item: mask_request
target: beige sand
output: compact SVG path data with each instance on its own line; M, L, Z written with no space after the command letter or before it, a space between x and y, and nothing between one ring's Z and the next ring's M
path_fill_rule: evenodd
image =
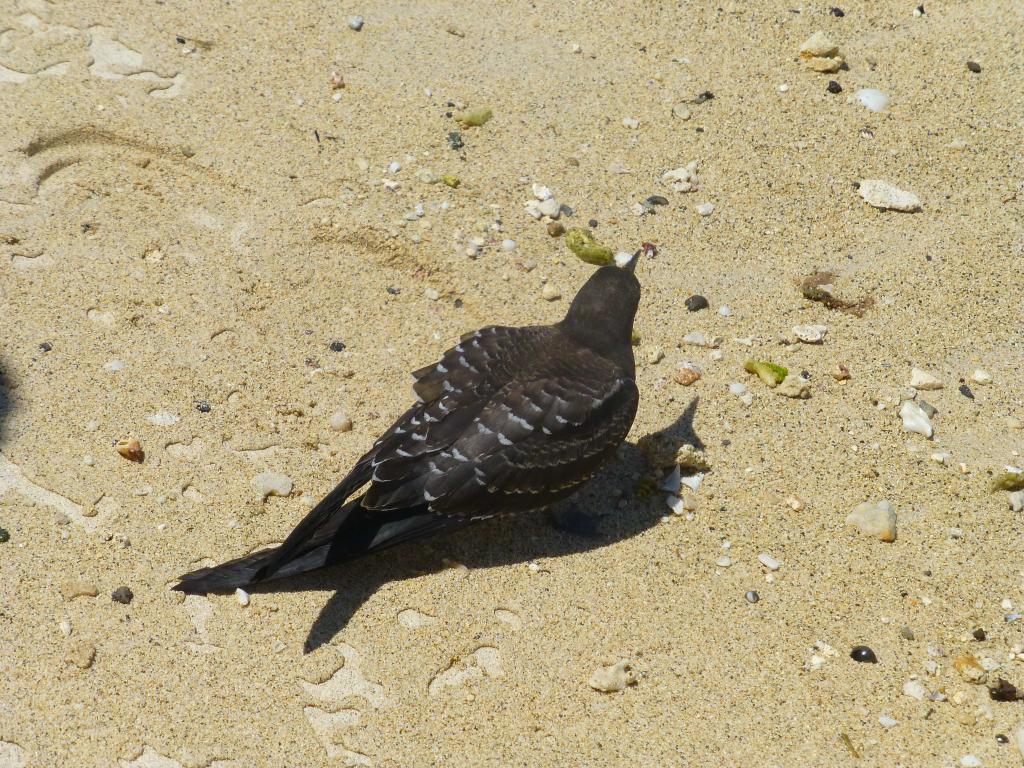
M1015 2L928 3L923 17L908 3L855 3L836 19L824 3L387 3L156 3L7 0L0 11L0 357L5 382L0 447L0 525L12 535L0 548L0 766L682 766L955 765L967 754L987 765L1020 765L1013 732L1024 719L1021 703L1000 703L956 673L951 660L966 651L1003 666L996 674L1024 686L1020 625L1002 617L1024 603L1022 517L985 484L1024 444L1007 419L1022 414L1022 12ZM692 521L630 495L640 463L629 454L581 497L582 508L606 516L597 542L555 531L543 518L503 522L254 596L246 609L231 596L179 600L167 587L179 573L280 540L410 400L408 371L432 361L466 329L556 320L590 270L522 210L534 181L544 184L617 249L655 240L662 254L641 266L640 358L662 346L666 360L638 369L642 402L632 438L670 425L698 398L692 421L713 462ZM942 377L934 444L904 432L895 411L913 365ZM876 298L862 319L802 300L792 281L818 268L836 272L841 296ZM857 502L889 498L900 516L898 541L887 545L854 532L843 521ZM811 373L811 400L779 398L741 369L750 356ZM881 178L922 198L920 214L885 212L866 206L852 185L858 178ZM798 46L819 28L837 43L850 70L816 74L799 61ZM490 124L463 132L464 150L449 149L446 101L494 108ZM637 686L607 695L587 687L592 672L623 658L641 675ZM294 479L292 496L259 501L250 481L266 469ZM678 194L660 182L661 173L699 159L700 191ZM824 345L780 346L796 323L827 323ZM693 330L724 337L722 361L679 342ZM853 100L858 87L882 88L893 103L876 115ZM672 382L674 367L690 358L705 372L690 389ZM968 401L956 388L978 366L994 377ZM144 445L145 463L126 462L110 446L132 436ZM947 701L919 701L901 692L911 675ZM458 190L419 181L424 168L461 177ZM708 89L715 94L682 121L671 108ZM640 219L632 206L655 193L671 205ZM855 664L847 654L859 642L874 648L880 664ZM681 302L694 291L708 296L712 310L690 315ZM331 432L328 419L341 408L354 419L352 432ZM99 596L65 597L69 579L97 587ZM757 397L747 408L726 387L742 380ZM466 238L491 238L477 259L465 257ZM563 291L561 301L541 300L543 278ZM759 552L783 562L769 584ZM844 361L853 378L840 384L826 372ZM130 606L109 598L123 584L135 591ZM162 410L181 418L169 427L147 421ZM329 81L335 69L345 78L336 102ZM360 33L345 26L353 12L367 19ZM732 567L715 566L727 539ZM424 218L399 226L420 201ZM319 649L302 654L312 625Z

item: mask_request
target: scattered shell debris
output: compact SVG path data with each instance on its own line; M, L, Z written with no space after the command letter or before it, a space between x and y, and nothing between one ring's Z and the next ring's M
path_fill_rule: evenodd
M861 197L870 205L879 209L903 212L916 212L921 210L921 202L917 195L912 192L900 189L883 180L875 179L865 179L860 182L858 191Z

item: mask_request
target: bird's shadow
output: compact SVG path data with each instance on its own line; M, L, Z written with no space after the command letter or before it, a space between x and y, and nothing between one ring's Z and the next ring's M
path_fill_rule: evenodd
M354 562L253 587L253 592L280 592L336 590L320 611L306 638L304 650L309 653L330 642L363 604L383 584L424 574L437 569L440 554L475 569L504 566L542 558L554 558L598 549L635 536L657 524L665 512L661 506L633 496L633 473L643 470L644 463L635 445L626 442L615 465L587 485L583 490L548 514L529 514L495 519L457 531L442 542L431 540L403 546ZM696 396L680 416L670 425L659 431L703 449L704 445L695 432L693 424L698 402ZM628 502L620 510L616 495Z
M9 390L9 382L5 375L5 370L1 360L0 363L0 445L4 443L6 423L9 416L13 411L14 405L12 397Z

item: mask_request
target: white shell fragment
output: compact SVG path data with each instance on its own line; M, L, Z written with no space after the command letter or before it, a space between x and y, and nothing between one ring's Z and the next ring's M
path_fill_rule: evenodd
M872 111L877 112L883 111L889 104L889 96L880 90L872 88L858 90L855 95L859 102L865 107Z
M805 343L814 344L821 343L824 339L828 329L825 325L812 325L797 325L791 330L797 339Z
M148 422L156 426L172 426L180 421L180 417L177 415L167 411L160 411L147 417Z
M259 474L253 480L253 484L263 501L270 496L275 496L286 497L291 493L293 486L292 480L285 475L278 473L268 471Z
M250 595L244 590L240 588L236 588L235 592L235 596L238 604L244 607L250 605Z
M882 180L874 179L865 179L860 182L859 194L866 202L874 207L885 210L892 210L904 212L913 212L921 210L921 201L913 192L902 190Z
M875 502L865 502L856 506L846 519L847 524L854 526L863 533L877 538L882 541L887 542L895 541L897 529L897 517L891 503L886 500Z
M977 369L972 373L971 380L977 384L982 386L990 384L992 381L992 375L981 369Z
M930 391L943 389L944 385L943 382L934 376L918 368L912 368L909 386L920 391Z
M695 209L699 216L705 217L710 216L714 212L715 208L714 204L709 202L705 202L696 206Z
M674 191L682 193L694 192L698 189L698 179L697 172L699 165L699 161L695 160L682 167L667 171L661 177L662 182L671 186Z
M597 669L590 677L588 685L595 690L606 693L617 692L624 690L628 687L635 685L638 681L638 676L628 661L622 660L610 666Z
M758 555L758 561L766 568L771 571L777 571L781 566L781 562L767 553L762 553Z
M928 416L922 408L916 403L910 400L905 400L901 406L899 413L905 429L910 432L921 434L930 439L933 435L933 426Z
M801 399L808 399L810 396L810 384L809 380L801 375L791 373L773 390L777 394L792 398Z

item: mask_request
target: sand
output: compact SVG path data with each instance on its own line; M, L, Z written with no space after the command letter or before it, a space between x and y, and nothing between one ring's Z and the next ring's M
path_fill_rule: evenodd
M16 766L825 766L1020 764L1015 733L1024 711L960 676L951 660L968 652L1022 686L1021 624L1003 619L1024 604L1022 518L987 481L1024 450L1022 357L1022 10L1013 2L927 3L844 4L841 19L826 4L516 3L153 3L4 1L0 24L0 524L12 537L0 546L0 767ZM641 265L640 360L660 346L666 359L637 370L642 402L630 441L678 422L692 427L711 463L691 519L671 515L660 496L633 498L642 463L631 448L577 499L578 508L601 519L597 538L556 530L544 516L492 522L453 537L255 593L245 608L232 595L182 599L167 588L180 573L280 541L410 401L409 374L480 325L553 322L591 271L523 209L536 181L572 210L567 227L597 220L596 237L620 250L655 241L661 252ZM938 408L933 441L902 430L899 399L915 365L942 379L946 388L920 395ZM749 357L810 373L810 400L781 398L742 370ZM803 299L794 281L819 269L835 272L838 296L875 302L861 318ZM885 544L845 524L854 505L885 498L898 514L898 540ZM854 183L877 178L921 198L917 214L878 210L861 200ZM849 69L824 75L800 62L799 44L821 29L837 46ZM587 685L595 671L623 659L634 669L636 685L606 694ZM291 495L261 500L251 481L264 470L288 475ZM494 109L486 126L459 130L446 102ZM677 194L660 177L699 159L699 191ZM823 344L780 344L796 324L827 324ZM869 112L853 96L867 86L891 96L885 112ZM695 330L723 338L720 354L679 343ZM146 452L142 464L122 459L112 443L135 437ZM690 388L672 381L686 359L704 371ZM920 701L902 692L911 677L944 700ZM657 193L670 203L640 218L633 205ZM458 189L421 181L427 170L460 177ZM854 663L848 652L861 643L874 649L878 664ZM742 381L756 397L748 408L727 387ZM712 307L690 314L682 301L698 292ZM352 417L351 432L329 428L337 410ZM464 255L470 237L488 240L475 259ZM976 367L993 375L987 387L968 381ZM852 372L842 383L827 374L839 362ZM110 599L124 585L135 595L128 605ZM771 573L756 558L764 552L782 564ZM546 279L563 298L542 299Z

